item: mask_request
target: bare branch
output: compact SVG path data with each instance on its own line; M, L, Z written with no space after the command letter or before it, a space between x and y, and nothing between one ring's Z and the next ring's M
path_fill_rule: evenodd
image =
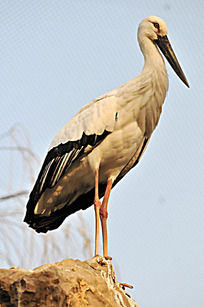
M68 256L71 251L83 252L84 255L90 254L90 249L89 230L82 216L79 221L76 217L76 223L63 224L66 226L59 232L54 232L49 234L37 234L22 223L25 206L25 201L24 196L28 197L27 185L33 184L36 170L39 166L41 162L39 156L33 151L29 138L26 133L26 129L20 124L14 124L7 132L0 134L0 148L1 160L5 165L4 172L1 173L0 180L1 184L0 195L1 212L0 213L0 239L1 243L0 252L0 262L7 266L19 265L25 267L35 266L47 262L53 262L60 258Z
M28 193L28 191L24 190L26 191L21 191L11 194L10 194L3 196L0 197L0 201L4 201L9 199L14 198L25 195L29 194Z
M39 163L39 159L38 158L33 152L33 151L26 147L20 146L2 146L1 145L0 150L13 151L27 152L28 153Z

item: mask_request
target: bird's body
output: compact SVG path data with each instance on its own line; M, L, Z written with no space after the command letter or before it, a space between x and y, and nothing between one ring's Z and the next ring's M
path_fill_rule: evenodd
M65 126L57 135L51 144L47 155L29 200L25 220L33 228L39 232L45 232L58 227L67 216L80 209L85 209L98 201L104 194L109 181L110 189L134 166L138 163L159 120L168 87L168 78L164 61L153 39L149 34L155 35L155 40L167 34L166 24L159 17L149 17L140 24L138 32L138 40L145 59L145 63L141 74L108 93L103 95L92 101L80 110ZM151 34L152 29L147 27L147 23L159 25L159 30ZM107 191L107 198L111 192Z

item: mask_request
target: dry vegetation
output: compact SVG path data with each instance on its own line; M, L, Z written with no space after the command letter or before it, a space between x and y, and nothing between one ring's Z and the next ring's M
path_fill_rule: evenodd
M19 266L25 268L30 268L45 263L54 262L64 258L73 257L90 257L92 253L90 238L90 232L86 222L80 213L68 219L59 230L54 231L44 235L38 235L33 230L28 228L26 224L22 222L24 216L26 203L28 198L29 191L33 185L41 164L40 158L34 152L28 137L25 132L25 129L19 123L0 135L0 158L1 164L0 187L0 238L1 242L0 247L0 267Z

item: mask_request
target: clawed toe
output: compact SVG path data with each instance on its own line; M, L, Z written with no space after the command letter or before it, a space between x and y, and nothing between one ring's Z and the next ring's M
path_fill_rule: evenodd
M112 260L112 257L108 256L103 257L107 260Z
M126 283L120 283L120 285L123 289L124 291L125 289L125 287L127 287L131 289L133 288L133 286Z

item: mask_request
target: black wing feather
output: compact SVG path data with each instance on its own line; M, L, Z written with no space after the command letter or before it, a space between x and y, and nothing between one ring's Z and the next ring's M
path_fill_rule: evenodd
M65 144L61 144L51 149L48 153L43 164L33 189L30 195L29 200L27 204L27 210L26 215L24 221L28 223L33 228L33 222L35 218L34 209L43 192L48 188L54 187L65 172L75 160L80 158L84 152L87 146L93 147L89 150L93 150L110 132L105 130L101 135L91 134L93 135L86 135L84 132L80 140L74 141L69 141Z
M86 193L79 196L73 203L66 206L66 205L61 209L54 212L49 216L43 216L39 217L38 215L33 215L32 220L29 224L29 225L39 233L41 232L45 233L50 230L53 230L57 228L62 224L66 217L76 212L81 209L85 210L93 204L95 190L93 187L93 189ZM100 190L99 196L100 198L104 196L105 191L106 187L106 183L102 184L99 184L99 192ZM27 219L26 222L28 222Z

